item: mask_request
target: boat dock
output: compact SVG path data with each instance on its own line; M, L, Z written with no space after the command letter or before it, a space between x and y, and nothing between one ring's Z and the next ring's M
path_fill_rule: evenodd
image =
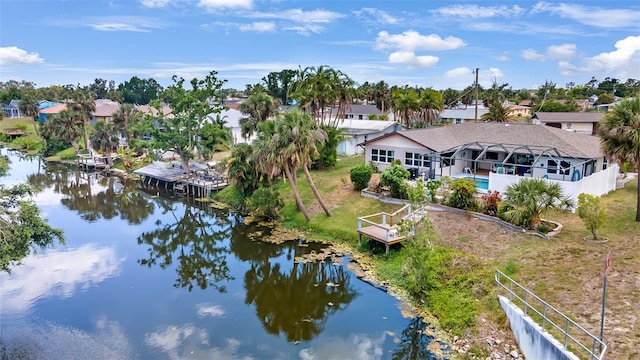
M203 197L209 197L211 192L220 190L228 186L228 180L221 175L208 170L204 170L200 169L192 171L191 174L186 174L183 170L181 166L172 165L168 167L164 164L154 163L134 171L134 173L143 176L142 182L144 187L148 187L181 192L188 196Z
M400 225L407 220L415 221L424 218L424 207L412 212L411 205L407 204L395 212L391 213L382 212L366 216L358 217L358 227L357 231L359 236L359 242L364 237L384 244L386 249L385 253L388 256L390 246L401 242L414 235L414 229L413 225L407 229L400 229Z

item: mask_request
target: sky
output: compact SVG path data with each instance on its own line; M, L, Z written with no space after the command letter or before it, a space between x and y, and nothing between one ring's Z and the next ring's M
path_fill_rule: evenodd
M89 85L97 78L125 82L133 76L156 79L163 87L171 85L173 74L186 79L202 78L212 70L218 71L217 78L228 82L223 87L244 90L246 84L258 84L269 72L325 65L343 72L357 83L385 81L390 85L461 89L473 85L477 68L479 84L485 87L507 83L514 89L536 89L548 81L561 88L570 83L582 86L592 78L640 79L640 0L605 1L583 0L579 2L521 1L331 0L104 0L1 0L0 5L0 81L33 81L38 87L71 84Z

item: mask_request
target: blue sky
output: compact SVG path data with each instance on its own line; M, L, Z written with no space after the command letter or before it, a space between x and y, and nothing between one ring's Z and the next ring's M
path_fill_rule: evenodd
M600 81L609 76L624 81L628 78L640 79L640 1L585 1L566 3L546 1L476 1L368 0L131 0L127 1L77 0L1 0L0 5L0 81L23 80L35 82L39 86L74 84L89 85L96 77L123 82L134 76L156 79L163 86L170 86L173 74L187 78L202 77L213 69L228 82L225 86L243 90L246 84L256 84L269 72L308 66L327 65L344 72L359 84L383 80L392 85L414 85L439 89L461 89L474 83L474 68L479 68L479 83L488 87L494 79L499 83L509 83L514 89L536 88L548 80L562 87L569 83L584 84L594 76Z

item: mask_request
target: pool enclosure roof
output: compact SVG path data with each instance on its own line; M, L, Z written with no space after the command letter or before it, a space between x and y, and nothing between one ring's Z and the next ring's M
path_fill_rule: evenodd
M359 144L363 146L373 145L377 142L392 136L399 136L418 144L434 152L441 154L455 152L461 148L483 151L496 151L510 153L525 153L537 155L544 153L552 154L557 157L565 157L583 159L597 159L603 157L599 138L589 135L572 132L543 125L515 123L473 122L440 127L400 131L385 135Z

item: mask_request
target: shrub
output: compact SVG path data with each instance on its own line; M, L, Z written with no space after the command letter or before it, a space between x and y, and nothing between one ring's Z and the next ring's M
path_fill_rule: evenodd
M450 189L453 191L448 199L447 205L453 207L461 209L474 211L478 209L478 204L474 196L477 194L476 183L472 179L462 178L457 178L451 182Z
M260 187L252 194L249 200L249 210L255 217L273 220L280 218L280 212L285 203L281 200L277 191L270 188Z
M380 184L384 186L388 186L390 189L392 197L400 199L406 199L408 195L406 184L406 180L409 178L410 174L408 170L407 170L396 160L391 166L385 169L382 173L380 177Z
M355 190L359 191L366 188L373 174L374 170L371 166L366 165L363 165L352 168L350 171L350 178Z
M442 182L439 180L428 179L426 183L426 187L428 191L429 199L430 202L434 203L437 201L436 196L437 190L442 186Z
M497 191L488 191L488 193L481 196L482 203L481 210L483 213L492 216L497 216L498 212L498 206L501 200L500 193Z
M43 145L41 140L33 137L23 136L24 137L19 137L15 139L11 142L12 146L19 149L24 149L32 151L37 151L41 150Z
M14 125L15 128L22 131L26 131L27 127L28 128L27 124L20 122Z
M598 238L596 230L602 227L606 220L606 215L604 209L601 207L600 198L593 195L583 193L578 196L578 214L592 234L594 240L598 240Z

